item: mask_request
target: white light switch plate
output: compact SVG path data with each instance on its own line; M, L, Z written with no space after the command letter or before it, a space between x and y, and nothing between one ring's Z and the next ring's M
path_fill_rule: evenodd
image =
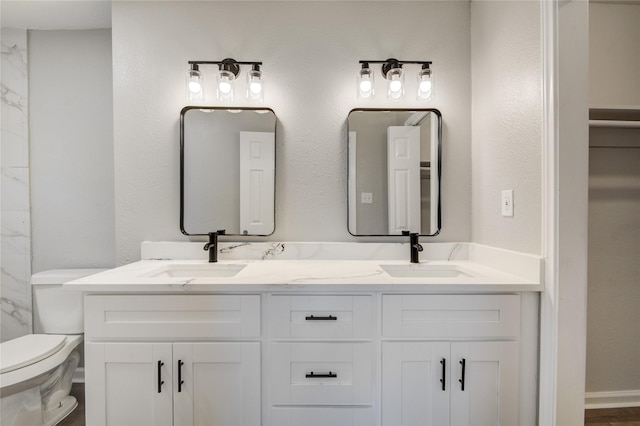
M366 204L372 203L373 201L373 197L372 193L361 192L361 203Z
M513 190L502 190L502 199L501 206L502 216L507 217L513 217L514 215L513 194Z

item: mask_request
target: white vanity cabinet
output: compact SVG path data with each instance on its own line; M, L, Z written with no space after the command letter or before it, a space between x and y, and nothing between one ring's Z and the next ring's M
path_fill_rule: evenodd
M85 296L85 361L87 425L231 425L300 426L510 425L536 424L537 337L537 296L533 293L508 293L442 294L378 291L372 286L358 292L312 292L313 288L282 290L267 288L263 292L230 294L213 292L197 294L89 294Z
M89 295L85 297L86 385L86 406L87 424L96 425L261 425L261 295L130 295Z
M299 295L274 294L269 296L269 356L270 362L269 387L269 424L281 426L350 426L375 424L374 406L375 373L373 336L375 332L374 295Z
M382 295L382 425L520 425L518 409L519 403L519 372L520 296L516 294L504 295Z

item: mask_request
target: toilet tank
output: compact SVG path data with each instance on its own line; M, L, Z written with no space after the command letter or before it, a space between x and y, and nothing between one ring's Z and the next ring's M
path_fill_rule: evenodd
M104 271L106 269L60 269L40 272L32 275L31 280L33 298L34 320L34 332L48 334L79 334L83 332L83 304L82 293L63 289L62 284L66 282Z

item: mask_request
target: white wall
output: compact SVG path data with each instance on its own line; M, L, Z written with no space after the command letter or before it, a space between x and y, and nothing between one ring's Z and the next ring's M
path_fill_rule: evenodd
M228 56L238 60L263 61L267 85L264 105L273 108L278 116L276 190L276 232L268 239L296 241L353 241L347 230L347 161L346 118L351 108L390 106L383 95L369 103L358 101L355 95L355 79L360 59L383 59L432 60L437 77L436 98L420 105L411 95L393 107L435 107L441 110L444 122L443 211L443 232L435 241L470 241L470 7L468 2L169 2L113 2L115 188L117 264L122 264L139 259L139 243L144 240L184 240L179 230L179 164L178 159L179 111L185 105L184 80L188 60L220 60Z
M33 272L56 268L113 267L115 263L113 160L111 30L79 30L75 31L31 31L29 39L30 85L30 136Z
M471 5L472 117L472 241L479 243L534 254L541 254L541 156L542 148L541 137L542 123L540 6L538 1L472 1ZM514 190L514 217L501 216L501 190Z
M591 1L589 5L589 41L591 54L589 60L589 100L591 105L640 105L640 4L617 4L613 2L597 2Z

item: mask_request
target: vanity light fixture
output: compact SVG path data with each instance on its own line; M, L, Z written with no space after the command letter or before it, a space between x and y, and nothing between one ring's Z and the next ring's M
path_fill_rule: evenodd
M262 62L240 62L231 58L227 58L221 61L188 61L190 68L187 74L187 98L191 101L195 100L200 101L204 100L203 74L199 69L200 65L218 65L216 96L219 101L224 102L229 102L234 100L234 91L235 82L240 72L240 65L251 65L252 69L247 74L247 86L246 99L262 102L264 94L264 81L261 69Z
M369 99L374 97L374 74L368 65L373 64L382 64L381 69L382 74L387 81L387 96L389 100L397 101L403 98L405 93L405 72L402 65L409 64L417 64L423 66L417 75L418 81L417 100L427 100L431 98L433 91L433 72L430 67L432 61L403 61L392 58L385 60L359 60L362 67L358 75L358 97L364 99Z

